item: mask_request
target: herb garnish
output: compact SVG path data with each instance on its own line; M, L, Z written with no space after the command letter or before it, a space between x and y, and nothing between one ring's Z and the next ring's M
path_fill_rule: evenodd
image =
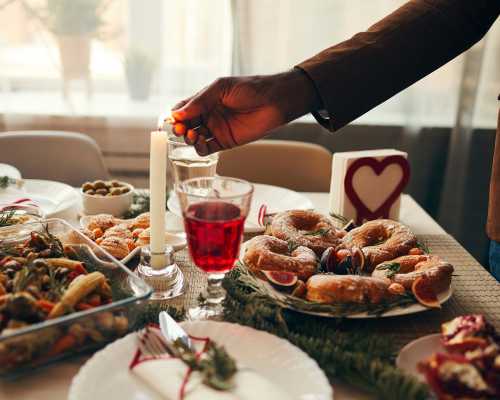
M15 210L10 210L6 211L0 211L0 227L3 227L13 225L15 222L14 218L13 218L15 214Z
M387 278L391 278L400 271L400 267L401 267L399 263L386 263L388 264L383 264L376 267L377 270L387 270L386 275Z
M178 339L173 344L176 350L178 356L191 370L200 372L203 377L203 383L217 390L223 391L232 389L234 385L233 377L237 371L236 361L229 355L223 346L219 346L212 341L208 341L205 351L200 358L182 340Z
M416 247L420 249L426 254L430 254L431 252L427 245L424 243L420 241L417 241Z
M332 230L329 228L320 228L319 230L304 233L304 235L309 236L324 236L330 232Z
M292 241L288 241L287 246L288 244L288 253L290 254L300 246L300 245Z
M331 212L330 211L330 216L335 219L341 222L343 226L350 222L350 220L342 215Z

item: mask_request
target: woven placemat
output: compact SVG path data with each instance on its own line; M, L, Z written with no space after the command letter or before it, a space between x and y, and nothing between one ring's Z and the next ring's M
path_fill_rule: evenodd
M439 331L441 323L463 314L476 313L483 314L500 331L500 284L452 237L448 235L422 235L418 238L428 247L432 254L438 255L452 264L455 270L452 282L453 294L450 300L439 310L433 310L406 316L376 319L354 320L346 320L341 329L346 330L361 330L381 334L391 334L396 336L397 345L401 346L418 337ZM206 286L206 275L192 263L188 251L184 249L176 253L175 259L182 271L188 283L188 287L184 295L170 301L169 305L188 308L196 305L199 294ZM324 318L325 323L329 323L330 319Z

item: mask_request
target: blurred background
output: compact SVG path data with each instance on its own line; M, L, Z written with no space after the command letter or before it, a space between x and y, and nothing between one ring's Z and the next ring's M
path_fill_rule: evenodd
M28 130L33 129L77 131L89 135L97 141L104 153L106 165L114 177L127 180L138 187L147 186L149 133L155 126L157 118L179 100L192 94L218 77L234 74L261 74L282 71L369 26L403 4L404 0L216 0L0 0L0 131ZM488 188L500 89L500 27L497 22L484 40L466 53L333 135L323 131L310 115L272 134L274 138L313 142L324 146L332 152L390 147L408 151L413 173L408 192L480 261L486 264L487 239L484 233Z

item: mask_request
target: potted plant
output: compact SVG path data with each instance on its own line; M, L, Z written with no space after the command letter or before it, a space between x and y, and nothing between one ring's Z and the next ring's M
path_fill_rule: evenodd
M144 50L137 48L131 48L127 50L124 60L124 66L128 89L131 99L136 100L143 101L148 99L150 95L151 84L156 66L154 58Z
M91 38L101 36L100 30L104 22L101 17L103 13L112 0L46 0L45 6L39 8L31 5L25 0L21 0L24 10L32 17L37 19L51 32L55 35L59 49L62 71L64 96L67 95L68 82L73 79L84 79L87 84L87 92L91 93L90 72L91 50Z

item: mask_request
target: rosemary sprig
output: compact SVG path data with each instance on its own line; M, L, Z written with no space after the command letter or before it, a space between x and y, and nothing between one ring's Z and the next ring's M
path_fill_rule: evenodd
M309 236L324 236L328 234L331 230L330 228L320 228L320 229L313 231L304 233L304 235Z
M340 221L340 222L342 225L343 226L347 224L350 220L347 218L339 214L333 213L335 212L329 212L330 216L336 220Z
M387 278L391 278L399 272L401 267L399 263L386 263L376 267L377 270L386 270L386 276Z
M427 245L424 243L420 241L417 241L416 247L420 249L426 254L430 254L431 252Z
M191 370L200 372L203 377L203 383L217 390L223 391L232 389L234 386L233 376L237 373L237 368L235 360L228 354L224 347L218 345L212 341L208 342L206 350L201 357L198 357L195 352L190 349L182 340L178 339L173 344L176 350L177 355Z
M9 210L5 211L0 211L0 227L10 226L14 224L15 222L14 218L13 218L15 214L15 210Z
M295 242L290 240L287 244L288 246L288 254L290 254L299 247L299 244L295 243Z

